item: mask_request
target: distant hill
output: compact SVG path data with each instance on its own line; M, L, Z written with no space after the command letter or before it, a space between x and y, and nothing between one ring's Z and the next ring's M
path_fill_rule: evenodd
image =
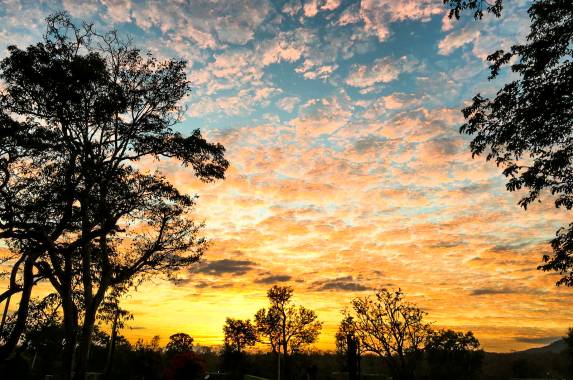
M515 352L516 353L532 354L549 353L559 353L565 350L566 348L566 343L561 339L556 341L555 341L546 346L533 348L521 351Z

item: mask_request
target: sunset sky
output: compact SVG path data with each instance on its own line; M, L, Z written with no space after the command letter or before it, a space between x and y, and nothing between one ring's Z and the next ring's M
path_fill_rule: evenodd
M231 164L225 181L205 185L195 179L191 170L168 160L141 162L142 168L162 171L181 191L199 195L196 219L206 221L205 235L213 242L202 263L181 274L176 284L158 278L138 288L123 303L136 317L124 333L132 340L160 335L164 344L171 333L187 332L201 345L220 345L225 317L251 318L259 308L266 306L266 290L274 284L292 285L295 290L295 301L315 310L325 326L316 348L331 350L341 311L353 297L371 294L377 287L402 288L408 299L423 308L436 326L473 331L487 351L507 351L543 345L559 338L573 322L573 289L554 287L557 276L536 270L554 232L569 221L567 212L555 209L549 196L526 212L517 205L520 195L507 192L500 170L480 157L473 160L468 148L469 137L460 135L461 107L478 92L490 96L509 77L507 73L488 83L487 54L523 39L528 30L527 0L508 0L501 19L490 17L475 22L469 13L459 21L449 21L441 0L348 0L242 1L214 0L147 2L124 0L100 1L31 1L0 0L0 57L4 57L9 43L24 47L40 40L45 27L44 18L53 11L65 10L78 20L93 21L99 31L117 28L123 36L131 35L138 46L160 57L179 57L187 60L192 89L185 118L178 128L186 134L198 127L209 140L223 143Z

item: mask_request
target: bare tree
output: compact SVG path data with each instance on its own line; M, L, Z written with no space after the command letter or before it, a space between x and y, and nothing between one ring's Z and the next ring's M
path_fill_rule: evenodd
M381 289L372 296L361 297L355 298L352 302L352 309L346 312L345 318L352 317L353 327L361 346L365 352L373 353L383 358L391 372L394 380L410 380L415 378L415 367L418 360L421 356L424 344L431 330L429 324L424 321L425 312L413 304L405 301L402 290L392 291L385 289Z
M284 363L283 370L287 378L289 374L288 367L288 360L289 356L301 350L307 345L314 343L317 339L320 333L323 323L319 321L315 312L302 306L295 306L292 302L293 287L287 286L279 286L275 285L266 293L270 303L269 309L260 309L255 316L255 325L261 341L270 345L272 352L277 354L279 362L282 353Z

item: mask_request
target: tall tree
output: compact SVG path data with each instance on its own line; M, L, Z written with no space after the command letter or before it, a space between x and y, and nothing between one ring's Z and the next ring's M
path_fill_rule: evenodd
M461 132L473 136L470 147L473 156L484 154L487 161L493 160L503 171L508 180L506 187L509 191L526 190L527 194L518 202L525 209L544 194L552 194L556 207L571 210L573 206L573 39L573 3L568 0L536 0L531 3L528 12L531 22L530 30L525 43L513 45L509 51L498 50L486 58L490 61L490 79L496 78L504 67L509 67L515 79L504 85L492 100L477 93L471 105L462 110L466 121L461 128ZM554 253L542 256L544 263L539 269L558 272L561 276L556 285L573 286L573 223L556 231L556 237L550 242Z
M6 83L0 97L0 137L5 137L0 147L5 153L0 163L3 176L0 186L0 237L7 239L23 259L23 289L31 289L38 275L46 276L61 298L66 336L64 355L64 378L71 378L76 342L79 346L76 356L75 377L82 380L85 370L88 350L97 312L105 296L111 289L141 281L151 274L170 274L197 261L206 248L206 240L198 236L202 225L193 222L191 214L195 199L182 194L157 172L142 172L136 164L143 157L168 157L192 167L197 177L206 182L223 178L227 165L222 145L207 143L197 130L187 137L173 130L183 111L181 102L189 90L184 61L160 61L123 42L114 31L99 35L89 23L78 28L64 13L47 18L47 31L42 42L22 50L14 46L8 48L9 55L0 63L0 78ZM26 320L25 300L30 296L23 290L20 304L22 321ZM5 344L4 353L12 348Z
M378 355L384 360L391 372L394 380L410 380L415 379L415 368L421 356L425 341L430 332L430 325L424 321L425 312L413 304L405 301L402 290L392 291L385 289L381 289L372 296L361 297L355 298L352 302L352 309L345 312L347 317L352 317L355 332L365 352L369 352Z
M255 324L259 337L263 339L263 342L269 344L273 353L277 353L279 362L283 357L283 370L285 377L289 377L288 362L289 356L298 352L306 346L315 342L319 335L323 324L319 321L315 312L302 306L297 306L292 303L293 288L289 286L279 286L275 285L266 293L270 303L269 309L260 309L255 316Z

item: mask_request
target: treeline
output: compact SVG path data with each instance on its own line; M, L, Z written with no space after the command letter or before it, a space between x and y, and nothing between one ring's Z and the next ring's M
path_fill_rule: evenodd
M512 354L497 354L485 353L473 333L434 328L426 319L427 314L416 305L406 300L402 291L382 289L370 295L354 298L344 312L336 334L336 352L318 352L311 345L317 341L322 325L314 311L293 302L293 289L288 286L274 286L267 291L269 305L257 311L252 319L241 320L228 317L223 327L224 339L221 349L196 346L193 337L183 332L172 334L164 348L159 345L160 337L156 336L149 341L139 340L133 345L120 333L133 317L129 312L119 307L118 302L108 302L98 317L93 340L89 350L86 370L106 379L188 380L209 378L242 379L247 375L271 379L281 378L285 380L306 379L358 380L363 378L405 380L493 380L524 377L549 376L559 378L573 375L573 330L564 339L562 352L527 352ZM61 373L63 363L61 353L65 336L62 318L55 311L58 299L51 297L41 303L32 302L34 322L27 326L16 354L0 367L2 378L41 379L45 376Z

